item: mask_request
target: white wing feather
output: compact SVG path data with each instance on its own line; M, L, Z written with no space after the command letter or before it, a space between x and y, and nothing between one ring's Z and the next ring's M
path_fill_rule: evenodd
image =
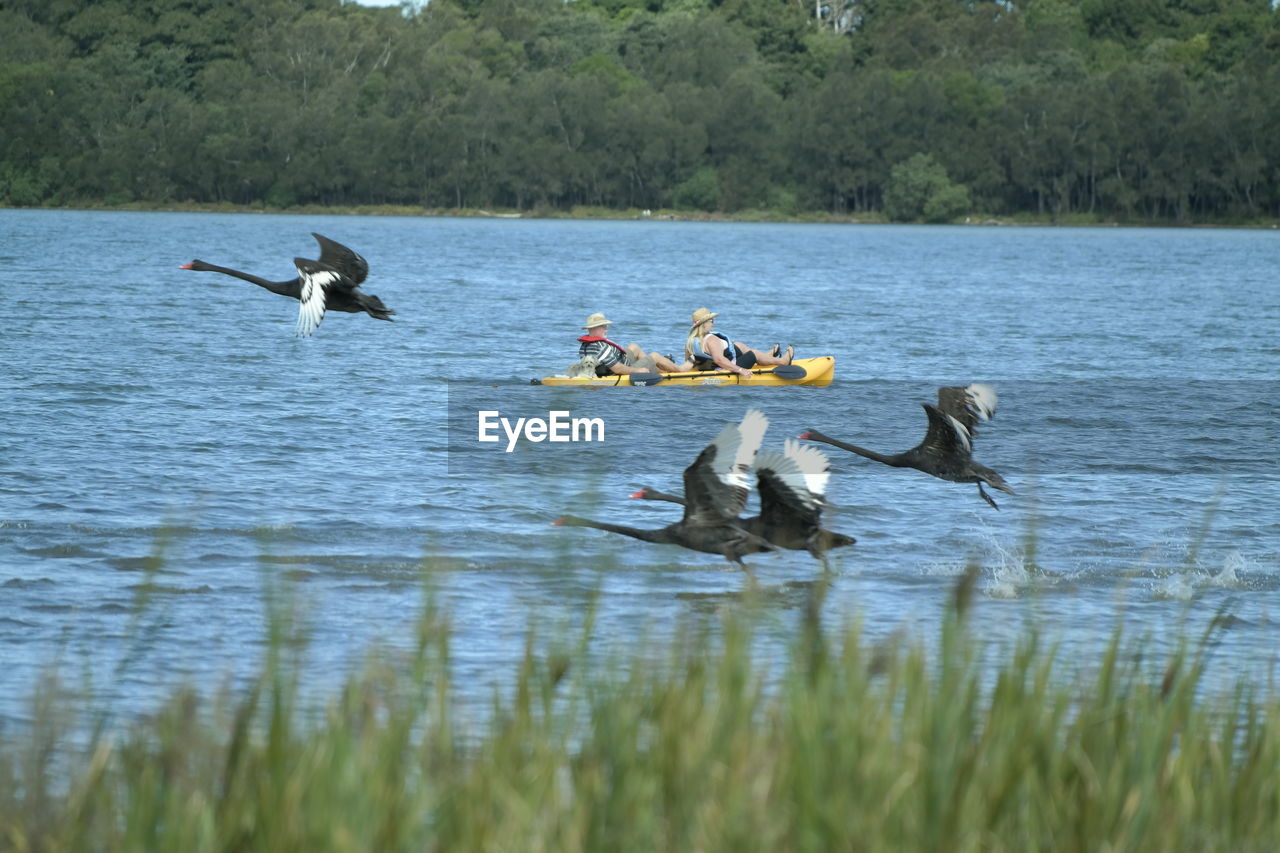
M749 473L768 426L768 417L756 410L748 410L740 424L728 424L712 442L716 449L714 474L721 482L730 487L749 489Z
M325 289L339 280L339 274L328 269L308 274L299 268L299 273L302 284L301 288L299 313L294 333L299 337L309 337L318 328L325 314Z
M995 414L997 403L997 395L994 387L985 384L975 383L964 388L971 408L984 420L988 420Z
M733 463L733 467L726 481L733 485L749 488L749 473L760 448L770 420L761 412L753 409L748 410L738 428L740 439Z
M958 419L951 415L945 413L945 417L955 433L962 449L966 452L971 452L972 449L970 432Z
M801 445L790 438L785 443L785 452L770 450L761 451L755 467L757 471L769 470L780 481L783 486L805 505L811 508L821 503L829 476L829 468L827 458L823 452L810 446Z
M814 445L803 445L795 439L786 439L784 446L785 455L794 460L803 476L805 487L813 495L821 499L825 494L830 477L828 456Z

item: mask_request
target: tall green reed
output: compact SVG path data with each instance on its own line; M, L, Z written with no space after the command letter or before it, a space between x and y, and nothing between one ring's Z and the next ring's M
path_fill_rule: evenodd
M522 655L482 718L459 718L462 690L451 681L451 627L428 591L408 650L379 649L319 708L304 699L305 634L287 591L265 580L269 635L261 671L245 687L204 693L181 688L154 714L129 726L101 727L60 778L47 767L23 770L24 756L56 749L77 725L55 690L37 693L33 731L0 740L0 847L17 850L902 850L1268 850L1280 839L1280 758L1275 694L1247 684L1213 695L1203 681L1218 624L1158 659L1117 626L1099 661L1069 661L1046 634L1030 628L1012 648L992 649L971 625L977 570L971 567L938 617L936 635L867 642L859 625L824 625L826 578L814 582L783 660L761 655L761 630L773 617L766 597L752 588L714 624L692 619L635 652L599 655L589 614L578 634L546 637L531 625Z

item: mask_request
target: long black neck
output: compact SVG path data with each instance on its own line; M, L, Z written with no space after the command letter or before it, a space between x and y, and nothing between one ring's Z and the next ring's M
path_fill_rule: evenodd
M669 528L651 529L642 529L606 522L567 516L562 523L569 526L580 526L591 527L628 536L645 541L657 543L670 543L674 541Z
M195 269L216 272L238 278L257 285L275 293L295 298L299 298L301 291L300 281L296 278L286 281L271 281L249 273L203 262L193 262Z
M893 467L910 467L910 461L906 458L906 454L900 454L886 455L835 439L818 432L811 431L807 434L806 439L822 442Z
M686 501L684 497L651 489L643 490L642 498L648 500L669 502L681 505L685 505Z

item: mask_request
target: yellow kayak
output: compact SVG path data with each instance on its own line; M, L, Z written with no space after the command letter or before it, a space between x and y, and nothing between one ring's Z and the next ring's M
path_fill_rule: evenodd
M615 375L603 377L580 377L554 376L532 380L532 384L561 387L659 386L740 385L751 387L794 385L809 385L824 386L830 384L834 377L834 356L812 358L795 359L791 365L778 366L758 366L752 370L752 377L749 381L735 373L720 370L679 373L654 373Z

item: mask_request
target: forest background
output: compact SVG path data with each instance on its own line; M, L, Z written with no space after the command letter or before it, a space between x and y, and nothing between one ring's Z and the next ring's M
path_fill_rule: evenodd
M1269 0L579 0L443 0L374 9L334 0L0 0L0 204L11 206L399 206L421 210L489 209L560 215L577 211L685 210L691 215L827 216L936 222L1019 216L1040 221L1259 224L1280 219L1280 14Z

